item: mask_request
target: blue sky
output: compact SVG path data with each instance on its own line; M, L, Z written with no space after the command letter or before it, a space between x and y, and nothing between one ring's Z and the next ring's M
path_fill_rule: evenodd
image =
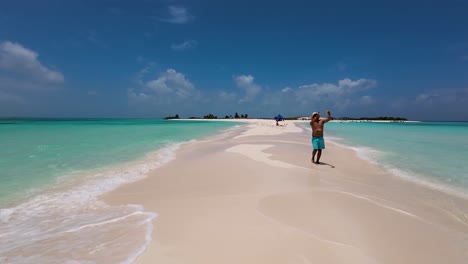
M260 117L272 116L281 113L286 116L310 115L313 111L331 110L334 116L401 116L419 120L468 120L468 2L464 1L358 1L174 1L168 0L144 1L28 1L2 1L0 11L0 116L81 117L162 117L175 114L200 116L209 113L221 116L238 112Z

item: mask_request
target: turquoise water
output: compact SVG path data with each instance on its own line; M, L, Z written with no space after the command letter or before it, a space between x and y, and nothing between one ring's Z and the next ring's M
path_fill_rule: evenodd
M396 173L408 178L428 183L434 186L454 188L468 193L468 122L410 122L406 123L348 122L331 122L326 124L325 130L326 136L334 137L339 144L355 147L363 156L386 167Z
M133 160L170 143L186 141L208 135L214 131L232 126L234 124L225 122L174 121L143 119L131 119L125 120L117 119L72 120L58 119L50 120L28 119L20 120L0 120L0 183L0 205L5 201L9 201L15 198L56 182L58 178L101 167Z
M128 119L56 120L22 119L20 120L0 120L0 246L0 263L132 263L145 249L150 242L153 226L151 220L157 217L157 212L146 211L141 205L130 205L110 206L99 200L99 196L123 184L144 178L148 173L175 158L175 152L181 143L208 136L237 125L239 123L202 121L172 121L145 119Z

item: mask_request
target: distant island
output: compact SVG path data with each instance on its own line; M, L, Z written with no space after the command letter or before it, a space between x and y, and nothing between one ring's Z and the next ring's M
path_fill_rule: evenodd
M167 120L172 119L180 119L179 115L177 114L174 116L170 116L163 118Z
M408 119L403 117L381 116L379 117L361 117L357 118L353 117L341 117L333 118L334 120L353 121L407 121ZM247 119L249 114L243 114L239 115L237 112L233 115L227 115L223 118L217 118L219 117L210 113L202 117L191 116L187 119ZM284 120L306 120L311 118L309 117L301 117L295 116L293 117L285 117ZM180 116L177 114L173 116L168 116L163 119L169 120L172 119L180 119ZM262 117L257 119L273 119L273 117L269 118Z
M237 112L233 115L235 116L229 115L225 115L224 119L246 119L248 118L248 114L241 114L240 116ZM204 118L193 116L192 116L187 119L218 119L218 118L218 117L210 113L206 115L202 117ZM179 115L177 114L174 116L170 116L163 118L167 120L174 119L180 119ZM221 118L219 118L219 119L223 119Z

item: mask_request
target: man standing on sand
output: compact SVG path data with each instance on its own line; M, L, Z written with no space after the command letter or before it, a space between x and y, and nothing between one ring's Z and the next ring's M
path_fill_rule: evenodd
M330 116L330 111L327 111L327 118L325 119L320 120L320 112L315 112L313 113L311 118L310 125L312 129L312 144L313 146L312 159L311 161L316 164L320 164L319 160L320 160L322 149L325 149L325 145L323 137L324 124L332 119L331 114ZM317 153L317 158L315 161L315 156Z

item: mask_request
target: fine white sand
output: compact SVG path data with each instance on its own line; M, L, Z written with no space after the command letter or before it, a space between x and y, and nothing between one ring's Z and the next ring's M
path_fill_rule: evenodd
M158 216L154 221L153 240L146 252L138 258L137 263L204 263L269 264L304 263L468 263L468 202L461 198L420 186L396 177L381 169L359 158L353 151L327 143L327 149L323 152L321 165L311 164L310 132L298 127L296 123L305 121L286 121L277 126L273 120L244 120L246 125L217 136L186 144L177 153L177 158L163 167L151 172L146 179L122 187L104 196L103 200L111 204L142 204L146 210L157 212Z

